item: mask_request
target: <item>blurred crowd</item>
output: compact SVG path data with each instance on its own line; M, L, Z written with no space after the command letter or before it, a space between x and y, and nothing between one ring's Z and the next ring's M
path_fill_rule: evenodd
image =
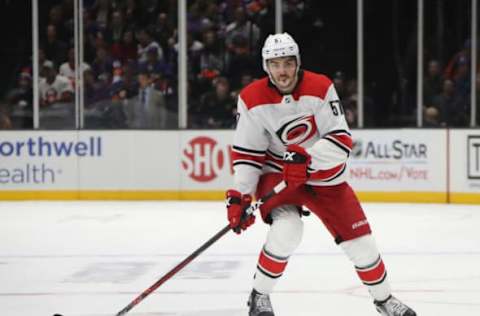
M84 34L84 62L81 66L84 78L84 96L86 127L131 128L175 128L177 123L177 52L178 48L177 27L177 1L85 0L83 16ZM232 128L235 120L236 96L241 87L247 84L260 75L259 49L261 40L272 28L265 27L267 18L272 21L272 0L249 1L218 1L198 0L189 2L188 11L188 107L190 128ZM63 0L49 8L47 21L41 29L39 57L40 77L39 87L41 114L72 107L75 90L75 52L73 46L73 0ZM32 74L31 65L26 65L19 73L17 86L6 95L7 103L11 105L10 111L22 114L14 125L21 128L31 127L31 116L24 115L32 110ZM99 113L104 115L106 119L100 120ZM1 120L8 120L4 112ZM49 120L45 114L42 119Z
M429 127L443 127L447 126L462 127L469 126L470 118L470 104L471 78L470 74L471 56L471 43L468 39L464 45L450 60L447 65L443 65L437 60L433 59L428 61L427 68L424 78L424 93L423 97L424 103L424 126ZM477 97L477 109L480 107L480 99L480 71L477 71L476 87ZM480 123L477 118L477 124Z
M84 0L83 20L84 30L84 62L80 67L83 74L84 119L86 128L129 128L168 129L177 127L178 100L177 81L177 1L137 0ZM274 0L193 0L188 2L187 26L188 30L188 128L231 128L235 125L236 98L242 87L262 76L260 49L265 37L274 31ZM39 58L40 76L39 88L40 108L40 125L44 128L75 128L75 51L73 47L73 0L52 1L45 16L41 17ZM469 41L445 66L434 60L429 60L424 83L424 122L427 127L467 126L469 114L469 68L470 62ZM5 99L8 106L0 109L0 128L32 128L32 66L29 62L19 70L16 86L7 93ZM333 73L327 73L333 80L344 106L347 120L352 127L357 126L357 79L346 77L342 69ZM296 28L295 34L302 34L302 20L308 9L302 0L285 0L283 13L286 21ZM375 111L377 105L367 91L364 100L365 111ZM375 122L369 122L370 115L365 115L366 126L374 126ZM313 24L321 26L321 21L315 20Z
M467 40L462 48L443 66L439 60L431 59L426 62L423 80L423 127L468 127L470 123L471 82L470 71L470 40ZM346 79L341 71L334 73L333 81L344 106L346 118L351 127L357 127L357 79ZM366 114L364 120L366 126L376 126L372 120L373 116L367 114L375 112L376 105L372 97L364 94L364 108ZM416 123L416 105L415 92L409 91L409 102L413 105L407 118L402 121L404 125ZM480 67L478 68L476 81L477 107L480 110ZM477 109L477 126L480 124L480 114ZM391 122L395 120L392 113L391 117L383 118Z

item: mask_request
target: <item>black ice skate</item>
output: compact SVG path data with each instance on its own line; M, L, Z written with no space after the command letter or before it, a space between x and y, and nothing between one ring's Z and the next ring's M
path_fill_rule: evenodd
M377 311L383 316L416 316L416 313L409 307L397 299L393 296L391 296L386 300L381 302L377 301L374 302L376 306Z
M249 311L249 316L274 316L273 309L270 300L269 295L260 293L253 289L250 296L248 301Z

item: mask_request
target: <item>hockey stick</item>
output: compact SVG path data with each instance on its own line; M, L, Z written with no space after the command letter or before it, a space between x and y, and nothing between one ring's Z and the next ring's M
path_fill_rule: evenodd
M204 251L226 234L227 232L231 230L230 225L227 225L196 250L176 266L167 273L151 286L143 292L118 313L115 316L121 316L127 313L135 306L164 283L172 277ZM274 196L279 193L287 187L286 182L282 181L274 187L272 191L267 194L248 207L245 211L245 218L253 214L261 205Z

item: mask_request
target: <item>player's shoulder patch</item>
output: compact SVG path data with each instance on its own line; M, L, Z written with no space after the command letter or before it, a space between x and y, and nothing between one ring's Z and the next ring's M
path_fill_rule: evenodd
M253 82L246 86L240 93L240 97L245 104L248 110L261 105L267 105L271 104L280 103L282 99L282 96L278 94L275 90L270 87L268 83L269 81L268 77L264 77Z
M298 91L301 97L303 95L316 96L324 100L326 94L327 94L328 90L332 84L332 81L326 76L322 74L318 74L310 71L304 71L304 76Z

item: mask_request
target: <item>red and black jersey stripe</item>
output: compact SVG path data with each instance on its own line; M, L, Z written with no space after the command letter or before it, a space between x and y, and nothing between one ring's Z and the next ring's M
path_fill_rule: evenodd
M251 166L260 169L262 168L265 161L265 151L249 149L237 146L233 146L232 150L232 154L233 166L241 165L242 164Z
M353 142L351 136L351 135L348 131L344 130L334 130L325 135L324 138L338 147L349 155L351 151L353 146Z
M335 179L344 173L346 169L346 163L342 163L342 164L332 168L324 170L316 170L309 168L310 178L312 180L319 180L323 182L327 182L331 181Z
M268 149L266 153L265 164L278 171L283 171L283 157L269 150Z

